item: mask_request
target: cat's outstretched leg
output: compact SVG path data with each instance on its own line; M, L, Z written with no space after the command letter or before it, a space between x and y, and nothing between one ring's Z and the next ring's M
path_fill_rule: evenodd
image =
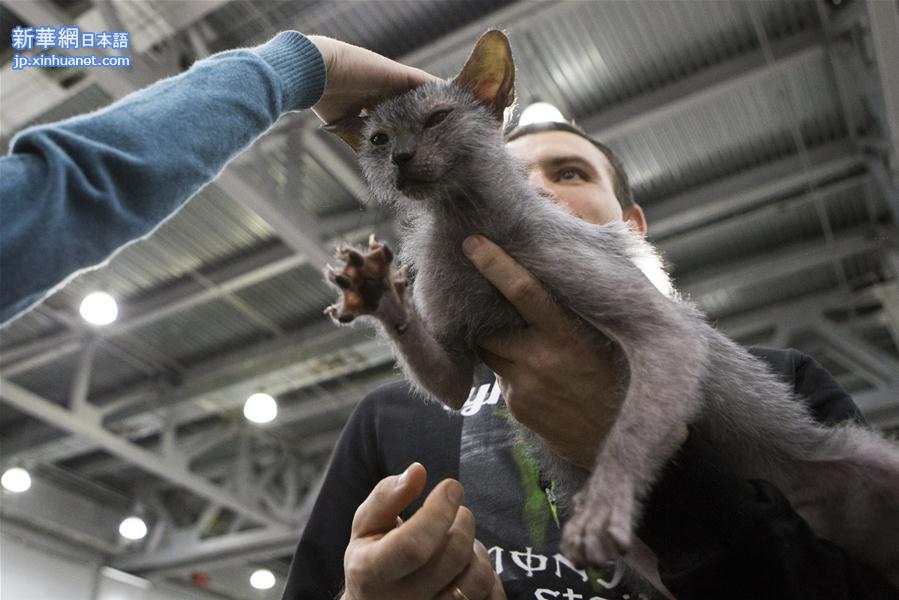
M328 267L326 273L328 280L342 292L338 303L327 308L324 312L343 325L359 317L372 316L380 322L395 348L397 357L407 377L433 398L455 409L460 409L469 396L475 365L471 353L463 349L452 351L445 348L433 336L419 316L406 285L405 269L393 270L391 266L394 256L390 248L370 236L368 250L361 251L347 247L338 248L338 256L346 263L340 272Z

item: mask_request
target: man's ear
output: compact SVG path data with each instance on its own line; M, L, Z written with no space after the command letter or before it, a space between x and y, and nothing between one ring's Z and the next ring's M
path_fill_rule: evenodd
M504 109L514 103L514 65L508 39L501 31L491 30L484 34L478 41L472 53L458 76L454 79L455 83L468 87L474 92L478 100L489 107L495 116L502 120Z
M624 212L624 220L630 223L632 227L640 233L642 237L645 237L647 232L647 225L644 212L642 208L638 204L634 204L631 208Z
M322 126L323 130L338 136L352 148L354 152L358 153L363 141L362 137L366 118L362 116L353 116L344 118Z

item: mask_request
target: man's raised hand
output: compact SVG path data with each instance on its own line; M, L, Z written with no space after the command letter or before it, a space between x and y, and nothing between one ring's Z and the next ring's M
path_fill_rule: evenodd
M424 467L415 462L401 476L390 476L380 481L369 496L356 511L352 526L351 538L344 557L346 591L342 600L410 600L453 599L453 592L456 588L471 600L500 600L506 598L501 584L492 568L485 547L475 539L475 521L471 511L461 505L463 494L462 486L455 480L444 480L433 489L417 512L405 522L398 516L424 489L426 474Z

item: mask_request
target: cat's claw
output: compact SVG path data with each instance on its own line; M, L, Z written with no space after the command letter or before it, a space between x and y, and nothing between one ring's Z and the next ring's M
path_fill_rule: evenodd
M365 261L365 256L355 249L347 246L340 246L338 249L338 255L341 259L346 260L348 264L358 268L364 267Z
M373 234L369 239L368 251L361 251L348 246L338 246L337 255L345 264L339 272L329 265L325 271L326 279L341 291L341 296L336 304L325 309L324 313L339 323L349 323L359 316L374 315L392 327L398 333L402 334L407 326L403 304L406 288L406 274L405 267L396 272L390 268L395 254L384 244L377 242Z
M385 259L388 263L392 262L394 255L391 249L383 243L377 241L373 232L369 237L368 243L369 251L372 252L382 251Z
M561 550L577 567L598 566L616 557L625 555L631 547L632 539L632 519L634 512L633 486L628 483L619 481L604 488L600 496L590 497L589 493L595 487L589 486L576 495L574 515L564 527Z

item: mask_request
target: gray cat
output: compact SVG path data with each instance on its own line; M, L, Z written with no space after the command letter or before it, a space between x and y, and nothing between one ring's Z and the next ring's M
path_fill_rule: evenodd
M630 550L641 502L678 445L678 429L689 422L715 440L723 458L743 477L768 479L780 488L819 536L830 539L860 559L875 566L899 587L899 447L867 429L852 424L829 429L815 423L801 400L762 363L712 327L692 305L660 292L636 265L655 254L650 246L621 222L598 226L576 218L529 187L526 170L506 153L501 130L504 109L513 103L514 68L507 38L496 30L483 35L459 76L451 82L433 82L379 105L368 116L345 119L327 127L354 147L375 200L394 207L406 220L400 260L414 275L414 285L407 290L405 272L391 270L391 250L371 240L369 250L342 249L346 264L341 272L330 271L328 279L343 291L340 302L326 311L343 324L366 314L382 323L407 377L425 394L457 410L467 400L477 364L477 339L526 325L514 308L477 272L460 250L467 235L480 233L501 246L538 279L558 303L601 345L612 339L622 358L626 395L616 421L600 449L590 477L541 449L541 463L572 489L586 481L574 498L573 514L563 530L563 551L578 564L598 564Z

